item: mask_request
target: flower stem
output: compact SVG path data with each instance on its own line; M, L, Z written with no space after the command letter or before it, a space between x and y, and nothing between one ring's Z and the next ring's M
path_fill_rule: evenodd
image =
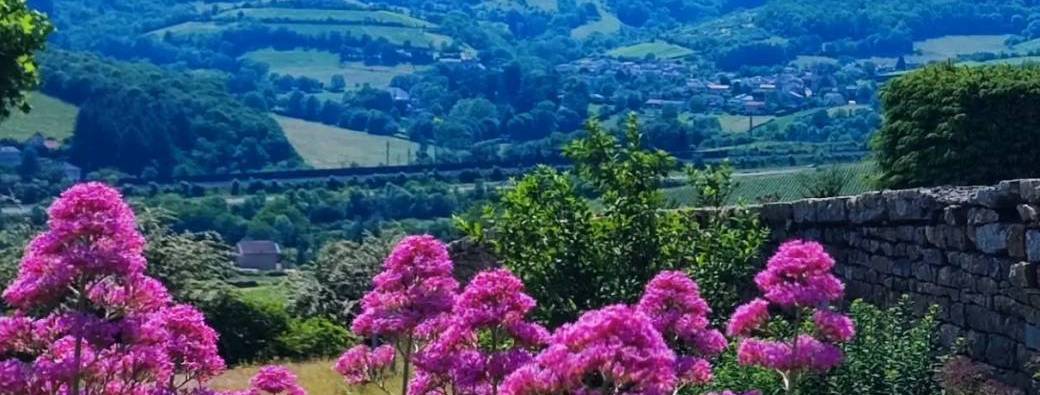
M410 360L412 352L412 347L413 339L411 335L407 335L406 339L403 352L402 386L401 393L403 395L407 395L408 391L408 387L410 371Z

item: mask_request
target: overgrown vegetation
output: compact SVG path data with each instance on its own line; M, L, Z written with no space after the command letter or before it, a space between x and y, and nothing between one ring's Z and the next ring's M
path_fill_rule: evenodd
M950 184L957 185L989 185L1005 179L1034 177L1038 175L1034 160L1040 153L1040 134L1035 133L1040 107L1033 105L1040 96L1040 66L1002 66L964 67L945 64L926 68L891 81L880 95L885 108L885 122L873 142L879 169L879 180L882 186L896 188Z

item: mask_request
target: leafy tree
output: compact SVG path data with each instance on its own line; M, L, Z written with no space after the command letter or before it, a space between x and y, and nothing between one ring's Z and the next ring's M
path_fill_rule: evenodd
M586 135L567 146L564 154L576 163L574 172L562 172L546 167L539 168L522 179L495 204L486 206L482 217L476 221L457 220L458 227L469 236L488 245L497 256L522 279L540 303L537 317L554 326L573 319L580 312L620 301L633 301L643 284L662 269L681 269L692 274L721 311L735 305L740 298L735 284L746 284L755 266L751 264L767 234L754 215L742 210L718 211L703 222L682 212L665 210L671 206L660 190L667 174L676 167L676 160L663 152L644 149L639 127L633 114L629 119L624 138L619 141L592 120L586 126ZM577 185L586 185L593 190L602 209L594 211L592 201L582 196Z
M300 316L323 316L339 322L349 322L357 312L355 308L364 293L371 288L372 277L377 273L383 261L403 235L400 231L389 230L378 236L368 232L360 243L346 240L333 241L322 247L314 261L291 275L290 282L292 290L289 303L290 312Z
M230 247L225 244L218 234L212 232L200 233L185 232L179 233L172 230L168 225L176 220L169 212L162 209L144 208L138 216L139 226L148 241L145 256L149 263L148 274L162 281L174 297L182 300L191 301L228 278L232 271L232 255Z
M802 188L802 195L807 198L823 198L840 196L842 192L851 181L853 176L851 172L836 166L833 166L828 169L819 169L809 174L800 175L799 180L800 187Z
M1008 66L966 67L943 64L920 70L890 81L882 90L881 99L885 112L883 125L872 141L880 172L879 182L884 186L896 188L950 184L959 185L991 184L1004 179L1029 178L1040 174L1035 162L1040 153L1040 99L1040 66L1017 67Z
M42 48L53 28L46 16L39 12L29 9L25 0L0 0L0 121L9 116L12 107L28 113L29 107L25 100L25 92L35 87L38 82L39 74L34 53Z

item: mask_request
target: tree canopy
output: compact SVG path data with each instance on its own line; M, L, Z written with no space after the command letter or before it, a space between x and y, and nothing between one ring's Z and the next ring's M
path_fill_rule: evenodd
M0 0L0 121L10 115L11 108L17 108L26 113L29 109L25 99L25 91L31 89L37 84L39 77L38 69L34 53L43 48L48 35L53 29L46 16L39 12L29 9L24 0Z

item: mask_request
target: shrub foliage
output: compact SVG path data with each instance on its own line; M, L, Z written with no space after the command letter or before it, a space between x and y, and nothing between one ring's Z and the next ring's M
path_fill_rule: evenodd
M891 81L882 91L881 100L885 109L885 122L873 141L879 167L881 185L888 187L908 187L953 184L959 185L990 184L1003 179L1032 177L1040 174L1036 165L1040 152L1040 104L1040 67L1013 67L1009 66L965 67L945 64L926 68Z

